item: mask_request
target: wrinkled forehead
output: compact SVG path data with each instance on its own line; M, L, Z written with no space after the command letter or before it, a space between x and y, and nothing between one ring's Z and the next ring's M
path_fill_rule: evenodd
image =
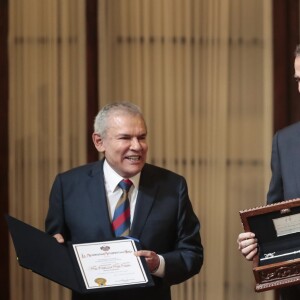
M113 128L135 128L143 131L147 131L147 129L145 121L142 115L138 114L119 111L109 115L107 119L106 126L106 131Z
M113 111L110 113L108 115L107 121L110 122L114 122L114 120L119 119L126 120L133 119L138 120L144 123L145 123L145 121L142 115L138 113L131 112L120 110L115 110L117 111Z

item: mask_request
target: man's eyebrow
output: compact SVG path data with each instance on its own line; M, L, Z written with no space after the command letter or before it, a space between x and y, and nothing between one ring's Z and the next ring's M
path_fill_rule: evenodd
M130 137L133 135L125 133L121 133L117 135L120 137ZM139 137L146 136L147 134L147 132L143 133L142 133L136 136Z
M123 137L129 137L132 135L124 133L120 133L116 136Z

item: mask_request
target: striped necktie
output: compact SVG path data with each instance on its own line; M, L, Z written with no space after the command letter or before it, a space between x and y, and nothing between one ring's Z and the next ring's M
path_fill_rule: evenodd
M124 179L117 185L122 189L123 193L118 201L114 214L112 222L112 224L116 237L129 235L130 223L130 206L128 197L128 193L132 184L132 182L128 179Z

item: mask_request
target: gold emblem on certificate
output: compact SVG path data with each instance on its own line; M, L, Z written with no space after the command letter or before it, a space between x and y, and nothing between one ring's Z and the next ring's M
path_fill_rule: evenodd
M105 286L106 284L106 279L104 278L96 278L95 281L96 284L97 282L98 286Z

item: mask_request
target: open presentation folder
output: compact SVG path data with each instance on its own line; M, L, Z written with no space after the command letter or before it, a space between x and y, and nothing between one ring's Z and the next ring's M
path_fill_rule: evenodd
M144 276L143 280L135 282L134 280L126 285L118 284L110 286L102 283L94 287L89 286L88 281L88 276L83 269L82 262L76 259L76 247L83 249L91 244L60 244L51 236L46 233L35 228L11 216L6 215L6 219L13 242L19 264L23 267L31 270L36 273L61 285L79 293L85 294L90 293L97 293L112 290L118 290L132 288L139 288L153 286L154 284L145 261L143 257L139 258L142 277ZM137 250L140 249L139 243L132 240ZM110 245L117 241L102 242ZM101 247L105 249L109 246Z

